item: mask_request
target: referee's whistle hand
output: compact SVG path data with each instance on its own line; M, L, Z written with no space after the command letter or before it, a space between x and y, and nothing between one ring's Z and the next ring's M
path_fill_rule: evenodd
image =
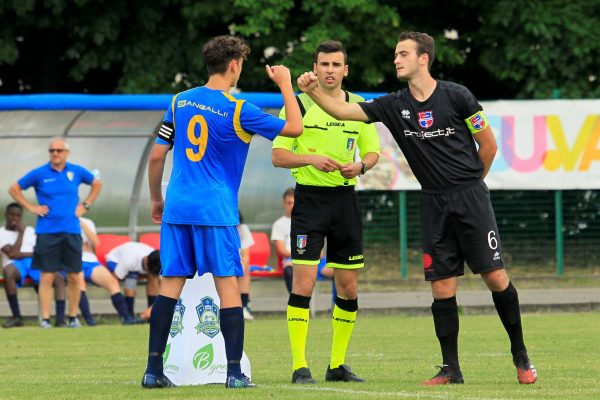
M349 163L341 166L340 171L340 172L344 178L349 178L347 179L353 178L359 175L361 171L362 167L362 164L352 162L354 163Z
M334 160L330 158L323 156L317 155L312 156L312 160L311 164L316 168L324 172L333 172L341 168L341 164Z

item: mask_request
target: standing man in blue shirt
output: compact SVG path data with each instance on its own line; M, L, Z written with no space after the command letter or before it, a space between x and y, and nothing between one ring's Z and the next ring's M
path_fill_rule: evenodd
M243 388L256 386L241 372L240 361L243 353L244 325L243 313L237 277L244 275L240 257L240 239L236 227L239 223L238 208L238 192L251 139L256 133L272 141L278 135L296 137L302 133L301 113L295 98L289 70L283 66L265 66L268 77L280 87L287 113L286 120L277 119L244 100L238 100L228 93L229 89L237 84L245 60L250 51L248 44L240 38L224 35L209 40L202 49L209 78L205 85L175 95L167 111L150 156L148 169L151 203L152 221L161 225L161 250L162 278L159 295L154 304L150 319L149 353L147 368L142 380L142 386L146 388L171 387L175 385L163 374L163 356L175 307L186 279L209 272L213 274L216 288L220 299L220 327L224 339L227 361L227 377L225 386L229 388ZM173 148L173 167L165 201L160 190L166 155Z
M102 184L91 172L80 166L66 162L69 152L68 144L63 136L50 139L49 150L50 162L29 172L10 187L9 194L28 211L38 216L36 227L37 240L33 255L32 268L41 270L39 293L42 320L41 328L50 328L50 305L52 294L52 284L57 271L66 271L68 284L67 295L69 302L69 327L75 328L80 326L77 316L80 292L79 287L79 274L82 270L82 242L79 218L89 209L101 191ZM21 192L33 186L39 205L32 204ZM89 194L83 202L79 201L78 188L83 183L91 186Z

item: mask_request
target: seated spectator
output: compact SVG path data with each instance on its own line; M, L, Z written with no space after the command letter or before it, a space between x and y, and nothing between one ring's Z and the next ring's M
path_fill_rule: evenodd
M283 195L283 201L284 215L275 221L272 226L271 239L275 246L276 253L278 260L283 268L285 284L288 291L291 293L293 272L291 257L291 243L290 239L291 223L291 215L294 204L294 188L288 188Z
M275 221L272 226L271 239L275 246L277 257L280 261L283 268L285 282L288 293L291 292L293 272L291 257L291 241L290 237L291 227L291 216L294 205L294 188L288 188L283 195L283 201L284 215ZM323 251L321 255L322 261L319 265L318 272L318 277L332 279L333 277L333 269L326 266Z
M80 217L80 222L82 230L82 275L80 285L81 292L80 303L80 310L88 326L94 326L96 323L91 313L86 292L86 282L90 282L107 290L111 297L111 301L119 316L123 324L128 325L144 322L129 313L125 298L121 292L118 280L111 273L108 269L101 265L95 253L95 249L99 242L97 235L96 227L93 221L87 218Z
M159 251L146 244L137 242L130 241L122 244L111 250L106 256L107 266L109 270L115 274L118 279L124 281L124 293L129 315L134 316L135 294L136 296L138 274L147 275L147 284L146 289L148 302L148 306L152 305L158 294L160 280L159 276L161 268L160 255Z
M250 259L249 249L254 243L254 241L249 227L243 223L243 216L239 213L240 224L237 227L241 245L240 249L240 253L244 274L242 277L238 277L238 282L240 289L244 320L253 320L254 317L249 306L250 298L250 286L251 282L249 261Z
M4 288L12 315L2 326L6 328L19 327L23 326L23 322L17 295L17 288L22 286L28 277L33 282L36 293L40 280L40 271L31 268L32 257L36 239L34 228L22 224L23 207L17 203L11 203L6 207L5 216L5 225L0 228L0 251L2 255L2 260L4 283ZM57 273L54 282L57 318L57 325L64 325L65 313L64 278Z

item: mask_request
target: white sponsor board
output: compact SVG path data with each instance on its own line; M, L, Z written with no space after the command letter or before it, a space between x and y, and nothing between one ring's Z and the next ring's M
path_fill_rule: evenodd
M166 349L163 356L164 362L164 372L175 385L196 385L216 383L224 383L226 379L227 363L224 342L220 327L220 301L214 283L212 274L207 273L202 276L187 280L175 310ZM242 372L251 379L251 368L249 360L244 352L241 362Z
M498 151L490 171L485 181L491 189L530 189L534 190L573 189L600 189L600 100L547 100L531 101L497 101L481 103L488 121L494 132L498 146ZM378 129L381 142L381 157L378 165L361 179L358 186L359 189L404 190L416 190L420 187L408 165L405 158L387 129L382 124ZM444 140L452 140L447 136Z

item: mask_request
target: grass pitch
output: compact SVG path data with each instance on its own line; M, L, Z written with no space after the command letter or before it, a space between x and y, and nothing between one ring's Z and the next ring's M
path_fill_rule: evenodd
M0 399L7 399L266 399L517 399L600 399L600 349L598 345L600 334L600 313L587 313L524 315L525 337L531 358L538 370L539 380L535 385L519 385L511 361L508 339L496 316L462 316L459 348L465 384L442 387L421 387L418 383L436 374L435 365L442 363L431 317L410 317L398 315L360 314L346 359L356 373L369 381L363 384L325 383L324 376L329 357L331 334L330 320L324 317L311 319L307 349L309 365L318 384L309 386L291 386L291 363L285 318L260 318L247 324L246 351L252 364L253 379L260 387L246 390L227 390L221 385L186 387L148 391L141 388L140 381L145 365L147 346L148 326L103 325L72 330L61 328L46 330L30 327L0 331L3 347L0 357Z

